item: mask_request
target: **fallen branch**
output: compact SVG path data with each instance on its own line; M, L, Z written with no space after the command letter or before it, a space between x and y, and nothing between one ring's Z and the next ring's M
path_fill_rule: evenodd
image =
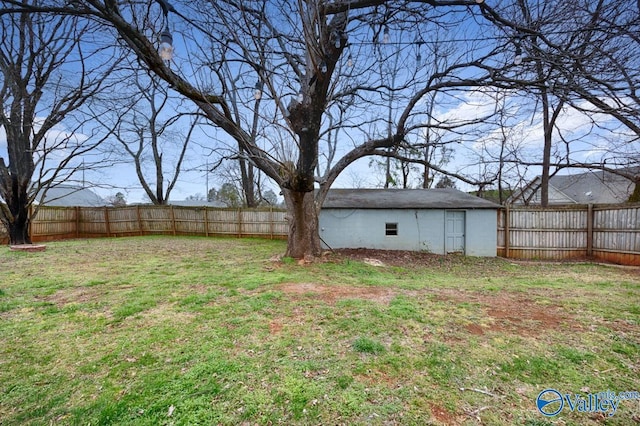
M485 390L474 388L466 388L462 387L458 389L463 392L466 391L471 391L479 393L493 397L498 398L502 398L505 396L498 395Z
M484 406L477 409L466 413L469 417L475 417L477 418L481 412L490 408L492 407L488 406Z

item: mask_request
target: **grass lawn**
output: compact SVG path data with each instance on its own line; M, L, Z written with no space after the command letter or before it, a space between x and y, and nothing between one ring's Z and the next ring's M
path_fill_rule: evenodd
M640 391L640 270L587 264L518 264L502 259L481 259L400 253L395 258L379 252L383 266L370 265L360 254L331 254L316 264L300 265L290 259L277 260L286 247L283 241L159 237L64 241L48 244L45 253L19 253L0 246L0 425L166 425L261 424L366 425L631 425L640 423L640 399L622 401L613 416L569 410L567 404L558 416L546 418L536 410L536 396L546 388L582 395L604 391Z

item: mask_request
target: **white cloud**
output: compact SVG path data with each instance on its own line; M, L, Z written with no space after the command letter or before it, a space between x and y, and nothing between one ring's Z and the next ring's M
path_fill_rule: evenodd
M585 161L590 162L601 162L604 157L610 152L610 144L606 141L602 141L601 143L587 150L583 153L583 157Z
M441 122L456 122L477 120L492 114L495 108L495 103L490 93L485 90L474 90L474 91L466 93L461 97L459 103L455 106L451 108L438 108L434 114L434 117Z
M512 143L522 147L536 148L544 146L544 130L542 112L538 110L532 118L530 113L524 113L518 118L518 110L522 99L513 97L507 101L509 113L515 115L507 121L506 129L495 128L487 129L487 133L474 143L472 149L476 150L487 149L498 147L502 139L504 129ZM578 141L595 145L602 145L601 141L607 131L602 129L613 127L619 127L619 123L610 115L602 114L588 114L567 105L560 114L556 122L556 127L561 131L564 138L573 141ZM494 107L493 98L475 91L468 100L464 100L456 107L444 113L442 116L460 120L465 117L470 118L479 118L492 112ZM560 141L558 131L554 130L554 141ZM584 102L578 107L588 108L588 104Z
M68 155L69 150L81 145L89 139L89 136L83 133L70 131L61 125L57 125L47 132L44 140L36 151L45 149L48 150L54 147L57 148L47 155L61 159ZM8 156L8 149L7 136L4 127L0 127L0 156ZM43 117L37 117L34 122L34 130L38 131L41 127L44 121Z
M47 143L50 145L55 145L68 146L73 147L81 145L88 140L88 136L82 133L75 132L71 132L59 126L55 126L55 127L48 131L46 135Z

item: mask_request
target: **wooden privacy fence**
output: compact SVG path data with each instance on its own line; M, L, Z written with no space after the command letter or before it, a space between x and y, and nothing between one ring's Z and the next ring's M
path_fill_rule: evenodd
M509 258L520 259L560 259L589 257L629 265L640 265L640 205L602 206L590 205L552 208L518 207L508 207L498 212L498 255Z
M517 259L559 259L591 257L628 265L640 265L640 205L623 205L619 206L579 206L548 208L522 207L508 207L498 211L498 240L497 255ZM63 207L41 207L31 225L31 235L34 242L73 238L150 235L157 234L278 238L284 240L289 232L284 210L221 209L202 207L152 206L145 205L114 208ZM0 241L5 244L9 241L4 230L0 227Z
M285 239L288 233L288 224L285 219L285 211L273 209L266 210L262 209L253 210L247 209L222 209L203 207L158 206L141 205L125 207L41 207L31 224L31 237L34 242L73 238L155 235L192 235L215 236L256 237L276 239ZM7 243L6 231L0 228L0 239Z

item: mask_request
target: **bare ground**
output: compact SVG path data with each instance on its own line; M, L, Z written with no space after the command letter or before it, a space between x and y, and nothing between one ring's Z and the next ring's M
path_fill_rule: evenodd
M472 323L465 326L468 333L476 335L482 335L490 331L506 332L523 336L535 336L545 331L567 328L574 330L581 330L582 326L568 313L558 306L537 304L528 294L504 292L494 294L456 289L428 289L421 291L411 291L373 286L327 285L312 283L285 283L275 287L290 297L302 299L309 298L331 304L344 299L359 299L372 301L383 304L387 304L398 295L415 296L421 293L427 293L434 296L435 300L456 303L471 303L479 306L490 320L488 325ZM278 326L273 326L272 331L279 331Z

